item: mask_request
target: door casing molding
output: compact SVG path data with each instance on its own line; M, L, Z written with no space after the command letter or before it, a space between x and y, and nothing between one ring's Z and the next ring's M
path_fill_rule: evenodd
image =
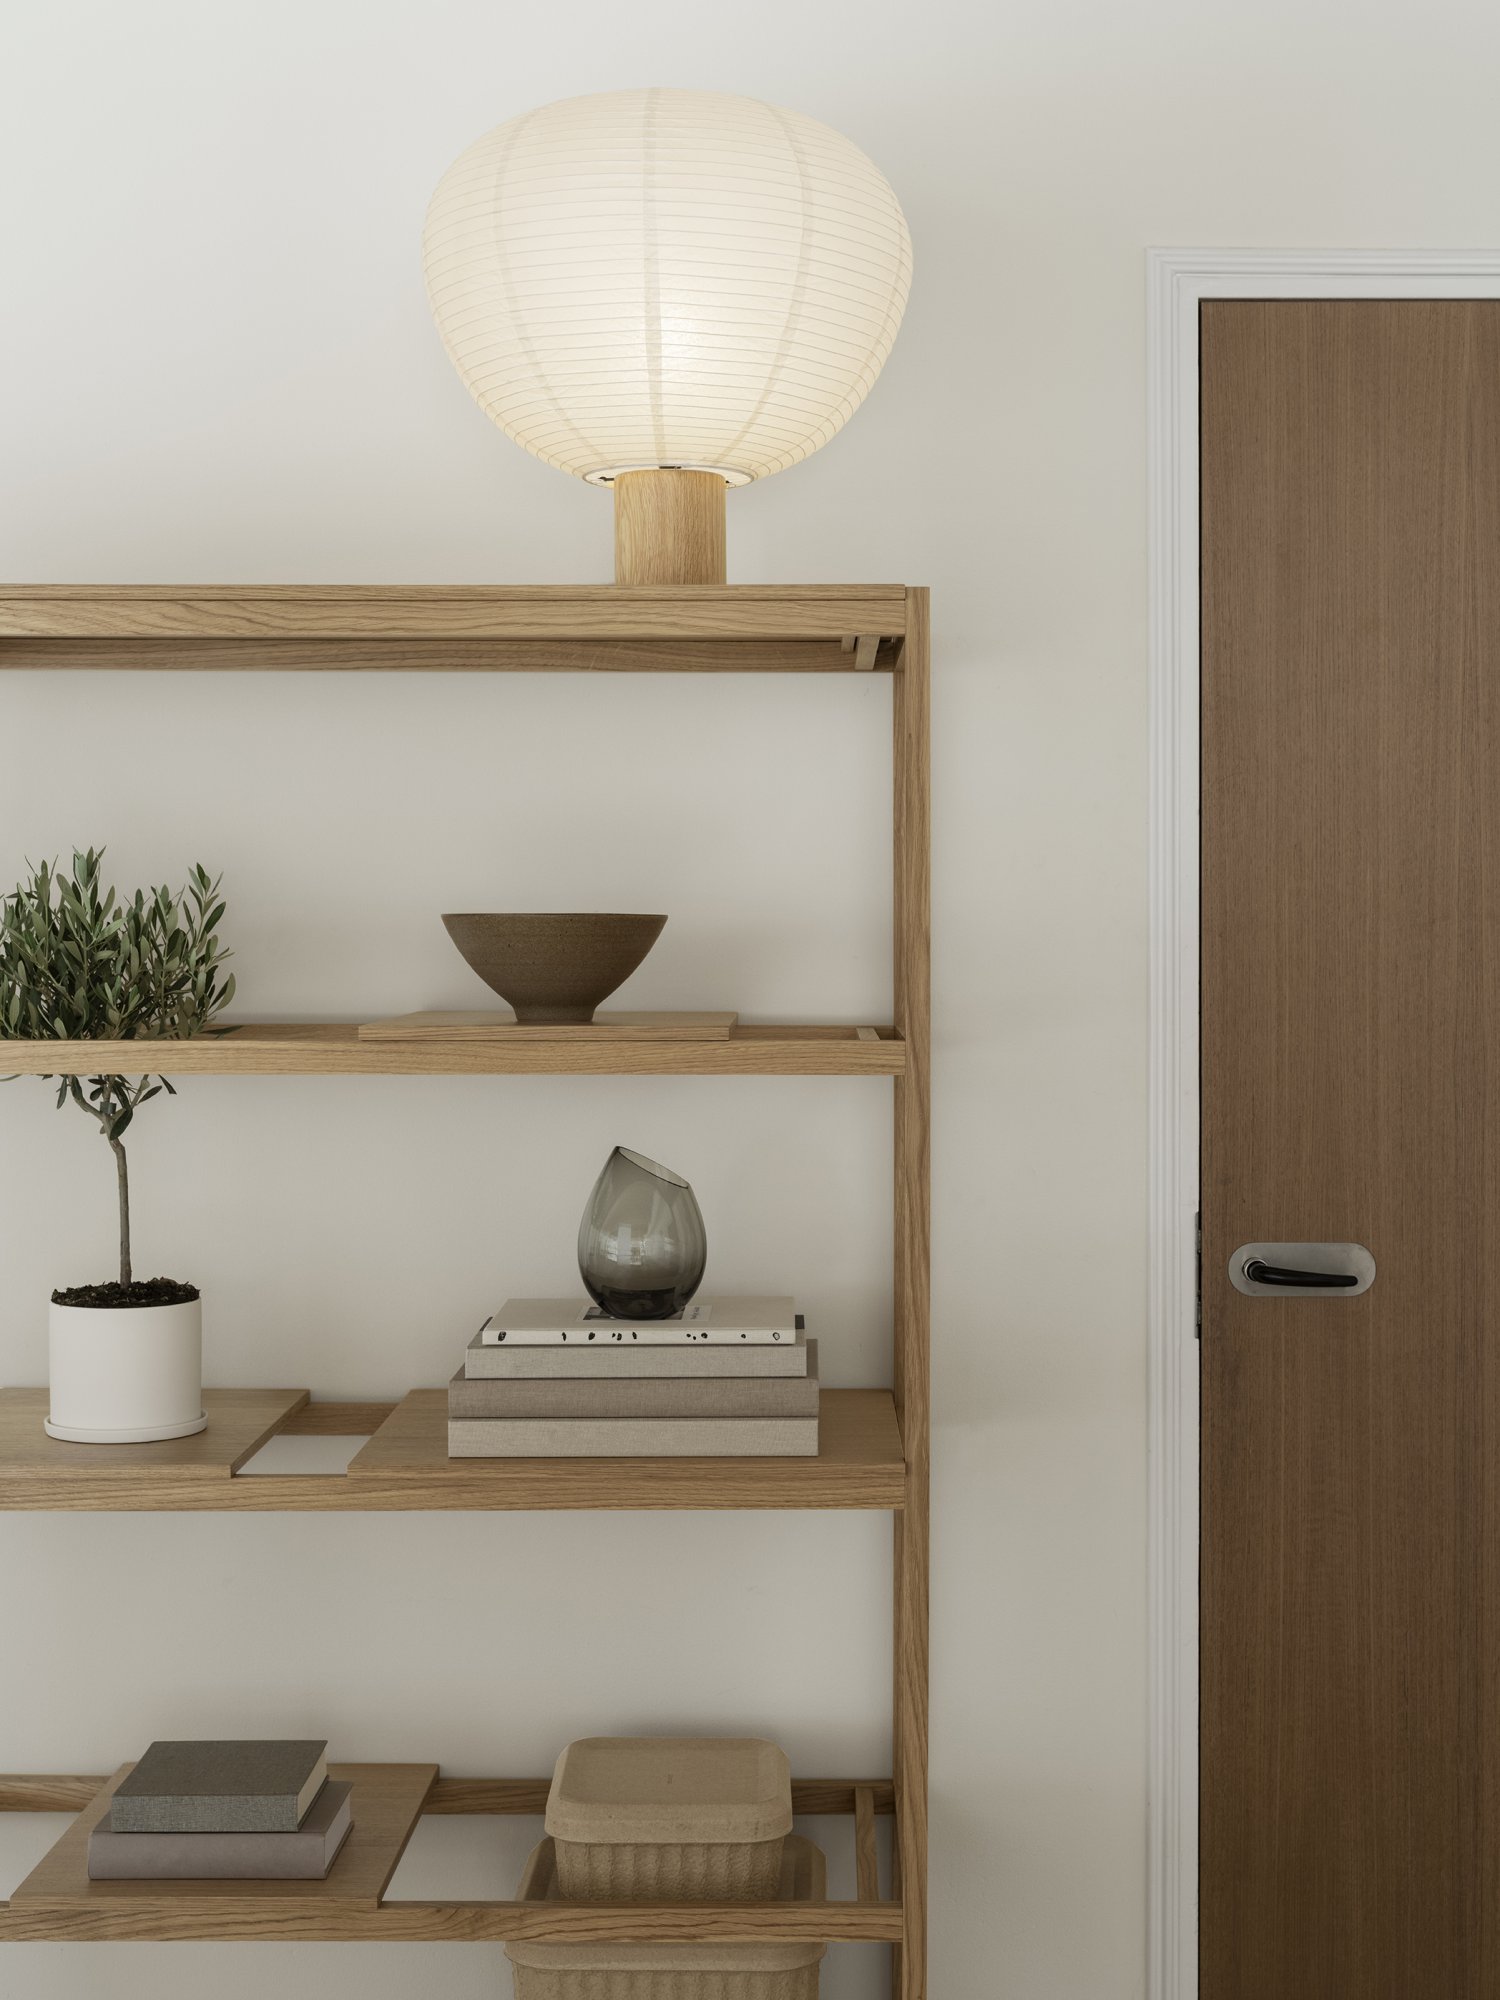
M1199 1363L1196 1321L1199 1160L1199 818L1198 307L1209 298L1500 298L1500 250L1273 250L1159 249L1148 252L1148 410L1150 690L1150 930L1148 1414L1149 1742L1148 1795L1148 2000L1197 2000Z

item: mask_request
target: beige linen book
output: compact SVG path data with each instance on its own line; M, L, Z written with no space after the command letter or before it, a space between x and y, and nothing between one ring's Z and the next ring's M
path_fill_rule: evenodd
M450 1458L513 1457L794 1457L818 1455L818 1421L815 1417L789 1419L723 1418L619 1419L451 1419L448 1428Z
M723 1376L660 1378L623 1377L613 1373L575 1374L569 1379L469 1380L461 1369L449 1384L448 1413L451 1419L528 1418L816 1418L820 1402L815 1341L807 1343L807 1374L796 1378L767 1378Z

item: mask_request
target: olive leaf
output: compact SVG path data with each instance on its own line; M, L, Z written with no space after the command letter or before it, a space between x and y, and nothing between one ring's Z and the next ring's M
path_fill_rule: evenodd
M194 863L185 886L174 893L164 885L123 898L99 881L104 850L74 853L71 873L43 861L0 904L0 1043L7 1039L142 1041L178 1038L203 1032L234 996L235 978L220 972L230 953L220 945L216 929L225 912L218 880ZM122 1137L139 1106L172 1084L149 1074L132 1079L117 1075L65 1076L59 1080L58 1107L70 1099L95 1119L115 1154L119 1197L121 1284L131 1283L128 1178Z

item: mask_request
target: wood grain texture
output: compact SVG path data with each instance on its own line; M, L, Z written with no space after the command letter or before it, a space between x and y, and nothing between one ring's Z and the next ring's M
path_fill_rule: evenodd
M355 1437L370 1437L394 1411L396 1404L392 1401L309 1401L295 1408L278 1428L278 1435L309 1435Z
M1500 1991L1500 800L1500 302L1216 302L1203 306L1203 1216L1201 1985L1202 2000L1487 1999ZM1359 1241L1376 1257L1375 1286L1357 1299L1243 1297L1226 1277L1230 1253L1251 1240Z
M546 1810L551 1778L438 1777L429 1789L422 1808L423 1814L457 1815L541 1816ZM89 1805L111 1780L103 1776L0 1774L0 1812L76 1812ZM795 1778L791 1781L794 1812L800 1816L840 1816L857 1814L859 1797L868 1797L871 1811L878 1816L894 1812L894 1794L891 1782L883 1779Z
M103 1775L6 1774L0 1777L0 1813L44 1813L77 1812L87 1807L110 1780Z
M160 1506L192 1489L209 1505L230 1487L233 1474L309 1400L306 1389L205 1389L204 1407L209 1419L206 1429L189 1437L135 1444L86 1444L50 1438L42 1427L50 1405L47 1388L0 1388L0 1506L56 1507L60 1493L77 1496L64 1504L88 1507L116 1504L120 1492L166 1496L148 1503Z
M552 1784L551 1778L435 1778L421 1811L448 1814L543 1814ZM0 1777L0 1812L81 1812L111 1780L52 1775L45 1772L8 1772ZM858 1813L860 1796L867 1796L875 1816L896 1811L896 1793L889 1778L792 1778L792 1811L810 1819Z
M606 1041L381 1041L361 1038L358 1023L268 1024L254 1023L188 1038L146 1042L0 1040L0 1070L22 1076L105 1073L187 1075L497 1075L501 1074L850 1075L899 1075L905 1064L905 1044L887 1029L874 1041L863 1040L856 1027L740 1025L722 1041L688 1042L625 1038Z
M153 1883L88 1880L87 1868L88 1835L107 1812L115 1789L134 1766L122 1765L11 1896L11 1912L35 1919L75 1919L87 1928L91 1917L105 1925L102 1935L155 1935L155 1931L109 1929L116 1917L128 1927L162 1913L196 1923L199 1935L256 1935L267 1920L296 1920L317 1909L336 1915L375 1912L413 1830L438 1770L435 1764L329 1764L329 1778L353 1784L352 1828L327 1877L320 1881L174 1882L170 1888Z
M895 2000L923 2000L926 1993L930 1356L930 667L928 592L908 592L906 640L893 685L895 1015L908 1060L894 1093L894 1180L895 1396L906 1460L906 1506L894 1521L894 1626L893 1731L897 1816L896 1863L904 1911L904 1937L892 1964Z
M309 1404L306 1391L205 1390L209 1427L194 1437L151 1444L95 1446L52 1441L40 1428L48 1397L45 1389L0 1389L0 1508L30 1511L442 1511L598 1508L901 1508L906 1498L901 1444L891 1394L882 1390L825 1390L821 1398L818 1458L547 1459L453 1460L447 1456L447 1391L438 1387L413 1391L398 1404ZM356 1436L383 1411L383 1418L343 1474L230 1473L275 1431Z
M546 1810L551 1778L438 1778L422 1811L446 1814L501 1814L505 1816L537 1816ZM839 1818L860 1812L860 1798L867 1798L875 1818L896 1811L896 1791L889 1778L792 1778L792 1810L801 1818ZM62 1812L67 1806L6 1806L6 1785L28 1787L28 1795L45 1800L54 1796L47 1786L101 1786L103 1778L0 1778L0 1812Z
M508 1010L425 1010L358 1024L360 1040L391 1041L452 1041L496 1042L660 1040L697 1042L727 1040L739 1020L734 1011L601 1011L586 1023L548 1024L520 1023Z
M877 1390L824 1390L819 1421L819 1454L816 1458L508 1459L450 1459L447 1455L447 1398L445 1389L414 1390L348 1465L349 1504L449 1508L662 1508L849 1507L887 1509L899 1507L905 1498L900 1440L890 1393Z
M505 1901L384 1901L385 1891L421 1814L543 1813L550 1785L546 1779L441 1779L432 1764L331 1764L330 1777L353 1784L353 1831L324 1882L196 1883L90 1882L87 1877L87 1838L131 1764L108 1779L0 1776L0 1810L78 1810L78 1817L0 1910L0 1940L92 1940L471 1941L550 1938L580 1941L893 1940L900 1934L901 1909L865 1893L869 1875L862 1869L859 1901L788 1905L524 1904ZM893 1789L883 1781L813 1780L793 1782L794 1809L808 1814L855 1811L866 1816L873 1850L873 1810L889 1806Z
M859 1795L868 1795L871 1810L877 1817L894 1815L894 1784L888 1779L796 1779L791 1780L794 1813L813 1817L857 1813Z
M860 662L831 638L749 640L717 638L658 640L595 638L243 638L123 637L103 638L0 635L0 670L200 672L356 672L825 673L857 671ZM900 641L880 638L868 666L875 671L891 670Z
M388 1404L295 1405L280 1420L287 1432L374 1434L347 1474L330 1478L141 1468L117 1456L84 1477L57 1463L10 1472L0 1422L0 1501L6 1506L267 1509L636 1506L869 1506L896 1513L893 1705L896 1772L891 1786L813 1780L797 1788L798 1811L858 1811L861 1902L812 1906L536 1909L496 1903L364 1905L311 1899L289 1910L263 1894L251 1912L219 1893L187 1910L180 1897L100 1901L55 1912L37 1903L0 1906L0 1937L204 1937L865 1939L891 1942L899 2000L924 2000L926 1908L928 1348L928 594L879 585L667 588L14 587L0 590L0 669L226 671L894 672L897 1031L846 1027L740 1027L721 1048L485 1049L360 1046L355 1024L273 1025L153 1049L154 1068L173 1075L502 1074L888 1075L896 1079L895 1391L825 1391L820 1459L779 1461L433 1462L443 1423L442 1390ZM9 1044L4 1054L18 1074L134 1072L142 1045ZM908 1906L870 1901L869 1804L897 1814L894 1873L909 1886ZM527 1788L540 1781L453 1781Z
M0 590L0 646L13 639L356 640L555 640L571 646L586 641L829 640L840 654L842 637L851 632L899 639L904 634L907 593L900 585L717 586L275 587L245 588L14 586Z
M820 1902L761 1904L590 1904L388 1900L371 1907L350 1901L244 1901L220 1895L215 1899L138 1893L127 1899L0 1904L0 1942L216 1941L221 1942L444 1942L557 1941L612 1943L894 1942L901 1935L902 1915L898 1902ZM97 1884L96 1888L142 1889L140 1884Z
M878 1853L876 1842L874 1801L872 1792L867 1787L857 1787L855 1793L855 1853L857 1893L860 1902L879 1901Z
M676 469L648 469L620 474L613 482L615 586L664 585L724 585L726 569L726 482L714 473Z
M365 605L414 600L430 603L539 604L555 609L575 602L596 604L670 602L783 603L811 599L849 605L877 599L889 610L901 611L906 585L829 583L741 584L704 590L669 586L628 589L611 584L242 584L33 584L0 582L0 605L18 601L146 603L150 601L320 603ZM905 630L898 621L888 629Z

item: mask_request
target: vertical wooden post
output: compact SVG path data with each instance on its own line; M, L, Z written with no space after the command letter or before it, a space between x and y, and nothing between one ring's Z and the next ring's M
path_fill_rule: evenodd
M930 840L929 597L925 588L907 591L906 639L893 676L894 882L894 1021L906 1044L906 1070L894 1083L895 1137L894 1154L894 1389L906 1460L905 1507L895 1520L893 1739L898 1890L904 1905L904 1940L894 1955L893 2000L926 2000L930 1343L929 1061L930 1057Z
M726 482L718 474L680 469L658 469L622 473L614 480L615 583L625 585L679 585L724 584L726 575Z

